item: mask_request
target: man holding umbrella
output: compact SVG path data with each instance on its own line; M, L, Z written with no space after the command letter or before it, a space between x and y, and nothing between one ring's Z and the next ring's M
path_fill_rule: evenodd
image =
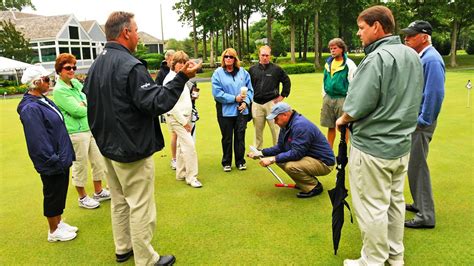
M361 232L363 244L360 258L356 260L345 260L343 265L383 265L387 261L392 265L404 265L404 247L403 243L405 204L403 193L405 176L407 170L411 141L411 134L415 129L421 100L423 80L422 67L419 58L415 52L402 44L399 37L392 35L395 27L395 21L391 11L386 6L373 6L360 13L357 19L358 30L357 34L360 38L366 55L359 65L354 78L349 86L348 93L343 108L344 113L336 122L337 128L352 122L351 147L349 161L349 176L353 206Z
M316 176L323 176L329 174L333 169L335 162L334 154L326 138L314 124L297 112L291 109L290 105L284 102L280 102L272 107L271 112L266 118L275 122L280 127L280 131L277 145L270 148L263 149L259 154L252 152L248 153L248 157L253 158L263 157L260 162L263 168L275 163L291 177L295 182L297 187L302 190L297 195L298 198L308 198L321 194L323 187Z

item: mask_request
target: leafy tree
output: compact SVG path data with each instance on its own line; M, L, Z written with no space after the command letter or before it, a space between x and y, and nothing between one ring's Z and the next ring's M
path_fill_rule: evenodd
M31 0L4 0L0 1L0 11L5 11L11 9L16 9L20 11L25 7L30 7L33 9L35 9L34 5L32 4Z
M29 40L24 37L23 33L17 31L14 24L9 20L8 21L4 20L5 21L0 21L0 51L2 56L25 62L31 62L33 56L33 52L29 45Z

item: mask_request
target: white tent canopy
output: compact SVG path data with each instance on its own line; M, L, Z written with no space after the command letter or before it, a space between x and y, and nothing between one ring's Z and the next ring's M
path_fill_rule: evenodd
M11 59L4 57L0 57L0 72L5 72L14 73L17 71L15 70L25 69L33 65L29 64L19 61Z

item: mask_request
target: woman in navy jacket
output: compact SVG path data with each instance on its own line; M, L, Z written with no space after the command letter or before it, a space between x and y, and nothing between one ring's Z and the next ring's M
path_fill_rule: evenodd
M74 239L78 228L67 224L61 220L61 215L65 207L69 178L69 170L75 157L72 145L64 123L64 118L56 105L44 95L49 89L49 77L50 73L40 66L33 66L25 70L21 82L28 85L28 92L25 93L17 108L24 130L29 155L33 163L36 170L41 176L43 187L44 203L43 201L44 213L49 223L48 241L52 242L59 241L66 241Z
M223 149L222 165L225 172L231 171L232 157L232 139L234 143L235 162L236 166L239 170L246 170L246 162L244 158L245 148L245 133L248 120L251 115L249 111L250 104L253 98L253 89L249 73L242 67L240 67L240 62L236 51L232 48L228 48L222 53L221 60L221 67L217 68L213 74L212 79L212 91L216 104L217 117L222 136L222 151Z

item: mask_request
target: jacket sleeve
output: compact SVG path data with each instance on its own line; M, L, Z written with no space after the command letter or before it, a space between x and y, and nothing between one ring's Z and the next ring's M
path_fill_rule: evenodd
M280 94L280 95L284 97L288 97L290 93L291 87L291 81L289 77L285 71L280 67L280 75L279 82L283 83L282 84L282 90Z
M235 103L235 99L236 95L230 94L225 92L222 83L220 79L220 76L217 69L213 74L212 79L212 93L214 97L215 100L219 102L224 104Z
M444 86L445 78L444 69L443 65L439 62L429 62L424 65L424 78L425 82L423 95L423 99L422 103L421 112L418 118L418 124L424 126L428 126L432 124L437 118L441 108L442 103L444 96Z
M79 104L81 103L77 101L71 93L70 89L64 88L59 88L54 90L54 100L56 104L60 109L65 111L67 113L74 118L81 118L86 116L87 114L87 107Z
M292 140L290 144L290 148L288 151L278 154L275 158L275 162L279 163L291 161L297 161L303 158L308 152L310 148L311 144L311 139L312 133L309 133L308 130L301 126L294 126L291 130L293 131L291 135Z
M163 114L171 110L178 100L186 82L188 81L188 77L184 73L179 72L174 79L165 85L161 86L157 85L152 79L143 65L137 64L132 69L129 74L128 83L129 92L136 107L145 113L156 116Z
M63 170L60 159L54 148L54 144L51 142L51 138L48 133L43 121L43 116L40 111L36 108L28 106L25 106L20 114L20 119L23 125L28 151L30 157L35 165L40 162L40 164L48 167L49 172L53 173L60 172Z
M382 71L383 63L380 55L374 53L374 55L364 61L358 68L357 74L349 85L347 96L344 103L343 110L346 113L356 120L362 119L371 113L376 109L381 91L380 81Z
M242 68L243 72L244 70L245 78L245 85L248 89L247 93L247 97L246 97L245 101L248 107L250 104L253 100L254 92L253 86L251 81L251 77L249 73L244 69Z

